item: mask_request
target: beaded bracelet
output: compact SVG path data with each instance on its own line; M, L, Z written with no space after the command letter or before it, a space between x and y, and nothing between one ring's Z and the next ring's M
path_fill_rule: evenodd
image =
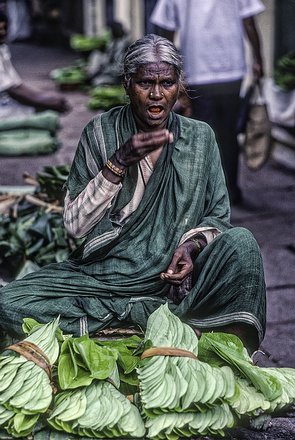
M123 170L116 166L109 160L108 160L106 164L106 167L116 175L120 177L123 177L125 174L125 170Z

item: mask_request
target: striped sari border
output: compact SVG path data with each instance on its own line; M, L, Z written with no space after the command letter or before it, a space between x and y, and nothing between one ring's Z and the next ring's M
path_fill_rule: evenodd
M258 319L253 315L247 312L241 312L235 313L226 314L222 316L214 318L205 318L200 320L192 318L185 321L188 324L192 326L197 327L201 329L203 328L214 327L214 328L223 326L229 324L237 323L238 322L242 322L250 325L254 325L258 332L259 343L261 343L263 338L264 333L261 325Z

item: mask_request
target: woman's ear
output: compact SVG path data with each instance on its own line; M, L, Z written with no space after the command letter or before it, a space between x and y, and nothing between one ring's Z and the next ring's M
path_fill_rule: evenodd
M131 82L130 78L126 80L126 78L124 82L123 81L123 86L125 90L127 96L128 95L129 97L130 80Z

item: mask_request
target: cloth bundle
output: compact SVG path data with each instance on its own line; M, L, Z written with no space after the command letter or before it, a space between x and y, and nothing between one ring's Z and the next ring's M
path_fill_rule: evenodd
M237 126L237 133L239 137L240 144L245 157L246 163L249 169L254 170L260 169L267 161L271 152L272 141L271 140L271 124L265 99L263 95L261 82L255 80L249 87L241 101L241 103Z

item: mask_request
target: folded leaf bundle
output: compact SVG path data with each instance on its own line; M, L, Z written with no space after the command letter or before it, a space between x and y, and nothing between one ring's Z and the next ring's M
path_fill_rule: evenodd
M57 395L54 402L52 413L48 419L48 423L56 430L78 435L81 437L102 438L120 438L125 437L142 438L145 433L144 423L136 406L135 406L109 382L96 380L86 387L82 387L78 389L65 391Z
M295 368L261 368L253 364L241 340L236 335L215 332L202 334L199 341L193 330L172 314L166 304L157 309L149 318L145 335L145 344L150 347L143 354L141 363L137 370L139 379L142 410L149 438L163 438L190 437L196 435L224 435L225 430L231 428L242 418L270 417L268 415L295 403ZM187 357L187 353L195 353L195 359ZM145 357L145 353L154 354L154 357Z
M139 362L139 356L133 354L134 349L136 349L142 340L136 335L121 340L103 341L90 338L88 334L81 337L67 337L62 344L58 364L58 377L59 385L62 390L74 389L83 386L89 386L95 379L102 380L110 380L118 389L124 383L124 390L129 390L131 393L133 389L138 383L136 372L136 368Z
M223 435L223 430L234 425L234 416L226 401L233 397L235 393L235 381L233 371L228 367L214 367L198 359L198 340L194 330L170 312L166 303L153 313L149 318L145 335L145 341L156 348L147 350L147 352L154 352L155 356L143 359L138 369L138 374L140 386L140 394L143 411L146 417L146 424L149 438L160 435L166 438L179 435L189 437L193 435L218 434ZM167 346L171 348L167 353Z
M14 437L25 437L31 433L41 414L45 413L52 401L53 395L53 389L51 379L51 366L57 360L59 352L59 344L56 336L56 332L58 325L58 318L50 323L34 327L32 331L26 339L21 343L8 347L0 357L0 424L8 433Z

